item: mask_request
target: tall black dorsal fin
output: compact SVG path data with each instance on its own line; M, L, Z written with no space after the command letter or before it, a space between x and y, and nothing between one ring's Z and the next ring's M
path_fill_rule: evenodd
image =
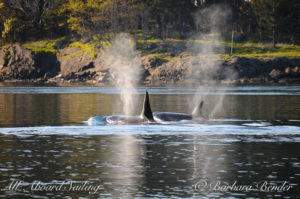
M142 113L141 112L143 118L145 118L149 120L154 120L151 108L148 94L147 89L146 92L144 100L143 108Z
M197 104L199 105L195 107L192 113L192 114L194 118L201 117L205 118L202 113L202 111L203 103L204 103L202 99L199 104Z

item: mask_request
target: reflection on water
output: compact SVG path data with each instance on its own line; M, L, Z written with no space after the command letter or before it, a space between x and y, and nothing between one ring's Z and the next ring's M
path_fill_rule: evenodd
M74 122L85 121L92 116L118 114L123 112L113 111L113 105L119 101L119 95L103 94L0 94L0 126L26 126L49 125L57 125L74 124ZM223 103L213 116L213 119L223 118L230 118L273 121L280 120L300 120L300 96L266 96L262 95L238 96L233 96L229 95L224 97ZM193 110L189 102L193 95L184 95L180 94L168 95L163 95L151 94L150 100L153 111L168 111L189 113ZM219 99L219 95L205 96L203 111L206 116L210 116L210 111L214 109ZM143 95L136 95L140 103L137 105L141 111ZM141 114L138 110L135 114ZM203 98L200 94L198 98Z
M300 147L299 143L255 142L248 143L234 141L235 136L227 136L227 142L218 142L219 139L225 139L222 135L205 136L197 135L176 135L171 136L159 135L117 135L75 136L47 135L19 137L1 135L0 171L1 175L0 187L6 187L10 181L20 179L26 183L32 183L36 180L49 183L67 181L82 182L86 180L96 185L101 185L99 191L90 197L106 196L117 197L140 197L144 196L155 197L167 197L176 196L180 197L203 196L211 197L242 196L262 197L273 196L299 196L300 157L299 153ZM213 183L218 181L231 184L235 181L243 185L250 185L265 181L277 184L286 181L295 188L287 192L266 192L254 191L246 192L222 191L205 189L200 192L193 189L194 184L202 180ZM59 195L76 197L89 195L84 190L75 192L28 192L27 194L33 196L48 196ZM2 192L1 197L5 198L9 195L17 195L19 199L23 193L10 191Z
M206 197L210 198L233 197L271 198L275 197L296 198L300 195L300 95L294 93L300 91L294 88L278 92L288 92L288 95L267 95L261 94L251 95L226 95L222 108L216 112L215 117L201 124L191 122L171 123L156 125L139 125L107 126L102 123L91 127L82 122L93 116L112 114L112 106L118 99L118 95L112 92L104 93L72 92L65 94L56 92L34 93L5 92L5 88L0 89L0 198L76 198L123 197L127 198L138 197ZM189 104L193 95L172 88L149 88L153 111L167 111L190 112ZM264 191L258 190L244 191L220 190L207 187L196 190L194 186L204 182L212 186L219 182L224 185L254 185L263 182L278 186L285 182L292 187L289 191ZM37 181L50 184L74 183L81 184L85 182L99 187L96 193L90 194L85 190L69 191L31 191L30 186ZM209 95L205 97L204 114L209 115L220 95ZM10 183L21 179L23 191L6 190ZM261 87L239 90L232 88L231 92L258 92ZM136 95L142 102L144 87ZM261 88L267 93L271 89ZM272 92L277 92L273 87Z
M98 114L98 112L109 112L112 100L112 95L105 95L101 96L93 94L71 94L67 95L59 94L37 94L33 95L29 94L22 95L18 94L0 94L0 110L2 114L0 116L0 126L6 125L11 126L17 126L48 125L59 125L72 122L81 121L89 117L89 116Z

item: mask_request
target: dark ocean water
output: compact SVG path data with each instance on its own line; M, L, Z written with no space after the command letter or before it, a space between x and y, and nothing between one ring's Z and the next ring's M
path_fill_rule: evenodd
M148 90L153 111L191 112L195 99L204 99L203 114L210 118L206 122L199 123L188 121L146 125L132 125L110 126L103 123L101 116L119 112L114 107L119 101L119 90L111 87L0 87L0 198L81 198L118 197L126 198L139 197L227 197L242 198L246 197L259 198L300 198L300 86L274 87L250 86L248 87L204 87L200 89L192 88L162 87L140 87L133 93L138 100L136 115L140 112L144 91Z

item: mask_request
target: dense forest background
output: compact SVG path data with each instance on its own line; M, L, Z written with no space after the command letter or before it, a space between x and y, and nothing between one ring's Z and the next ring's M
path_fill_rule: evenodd
M278 42L294 44L299 44L299 20L300 0L0 0L0 30L2 43L22 42L46 39L52 39L64 36L69 36L73 38L89 40L102 40L120 32L126 32L146 38L158 38L162 39L171 38L185 39L196 33L208 33L212 31L217 31L226 39L230 39L233 31L236 38L241 41L273 42L274 48ZM219 17L208 17L208 12L214 12ZM215 30L211 26L219 28Z

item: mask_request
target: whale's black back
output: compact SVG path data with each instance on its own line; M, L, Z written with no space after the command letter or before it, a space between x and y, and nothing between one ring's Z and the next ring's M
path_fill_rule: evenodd
M153 113L155 118L159 121L177 121L188 120L192 120L193 118L194 117L190 114L181 113L171 112L155 112Z
M203 101L199 101L201 102L195 108L192 114L181 113L171 112L154 112L153 114L156 120L159 121L174 121L191 120L204 120L205 118L202 113Z

